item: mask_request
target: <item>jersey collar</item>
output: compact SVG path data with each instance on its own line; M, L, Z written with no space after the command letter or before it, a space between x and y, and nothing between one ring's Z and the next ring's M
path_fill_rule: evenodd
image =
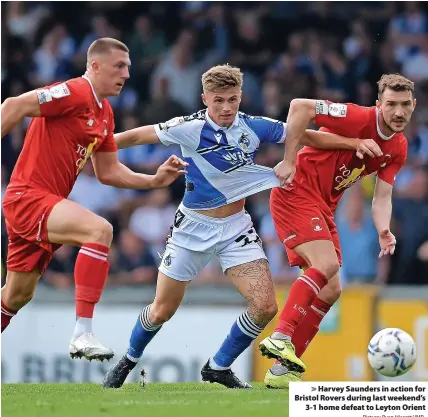
M379 124L379 111L377 107L376 108L376 126L378 135L384 140L388 140L392 139L395 134L395 132L390 136L389 137L384 135L381 131Z
M220 131L218 130L226 131L231 129L236 126L239 126L239 113L238 111L231 126L227 128L219 126L211 119L209 115L208 110L206 110L206 116L205 114L206 119L211 126L215 131Z
M91 87L93 94L94 97L99 107L102 108L102 104L99 100L96 94L92 83L85 73L82 77L83 78L88 81L88 82Z

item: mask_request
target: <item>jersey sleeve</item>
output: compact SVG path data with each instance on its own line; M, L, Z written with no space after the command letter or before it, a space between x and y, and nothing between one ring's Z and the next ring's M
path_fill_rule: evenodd
M204 125L205 125L205 120L198 119L184 116L186 117L176 117L166 122L154 125L155 131L159 139L164 145L168 146L172 144L176 144L191 148L194 150L198 148L200 140L200 135Z
M40 107L41 115L43 117L58 117L72 114L82 106L87 104L89 101L88 89L84 86L73 80L61 83L58 83L38 89L36 91Z
M384 181L392 185L394 185L397 174L404 165L406 161L407 157L407 153L408 147L407 140L403 139L405 140L400 144L400 148L398 153L391 163L382 168L378 170L377 176Z
M286 135L286 123L273 119L266 117L251 117L250 115L248 125L256 134L262 143L283 143L285 139Z
M116 142L114 138L115 124L113 111L109 103L105 100L108 104L109 108L109 116L108 131L107 135L101 145L98 149L97 152L117 152L118 150Z
M337 134L347 137L359 137L359 134L368 121L370 112L370 108L360 106L350 103L344 104L338 103L334 103L324 100L317 100L316 103L315 120L315 124L328 129Z

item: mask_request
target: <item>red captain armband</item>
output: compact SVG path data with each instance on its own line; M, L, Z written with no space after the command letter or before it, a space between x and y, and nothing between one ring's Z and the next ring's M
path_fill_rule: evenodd
M325 100L316 100L316 115L329 115L333 117L346 117L347 115L348 106L346 104L338 103L332 103Z

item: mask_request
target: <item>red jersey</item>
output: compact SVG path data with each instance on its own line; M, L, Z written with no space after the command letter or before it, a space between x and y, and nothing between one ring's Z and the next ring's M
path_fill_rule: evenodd
M27 131L23 148L13 171L8 188L22 188L30 187L46 190L52 193L66 198L70 193L79 173L94 152L116 152L117 148L113 135L114 131L114 118L112 109L107 99L99 102L89 78L79 77L62 83L58 83L36 90L40 106L41 116L32 119Z
M372 158L365 156L363 160L359 159L354 151L344 150L322 150L309 147L305 147L299 151L297 159L297 172L293 181L293 188L303 190L315 198L324 200L333 212L336 208L339 201L345 190L364 177L376 172L379 178L393 185L396 175L406 161L408 143L403 133L396 133L387 138L380 130L378 120L378 111L376 107L363 107L353 104L339 104L322 101L317 101L315 122L323 130L351 138L374 139L383 152L383 156Z

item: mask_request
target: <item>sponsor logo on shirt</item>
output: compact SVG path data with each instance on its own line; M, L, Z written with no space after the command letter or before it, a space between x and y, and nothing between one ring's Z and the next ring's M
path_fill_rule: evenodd
M361 179L365 175L362 175L365 169L365 164L360 168L353 168L352 171L347 168L345 164L341 164L343 165L339 168L340 173L335 177L335 190L338 191L342 190L342 189L351 187L354 183Z
M94 148L98 142L98 138L95 138L93 142L91 143L86 147L80 144L77 144L77 148L76 153L77 153L79 157L76 162L77 169L76 176L78 175L85 165L88 159L89 159L93 152Z

